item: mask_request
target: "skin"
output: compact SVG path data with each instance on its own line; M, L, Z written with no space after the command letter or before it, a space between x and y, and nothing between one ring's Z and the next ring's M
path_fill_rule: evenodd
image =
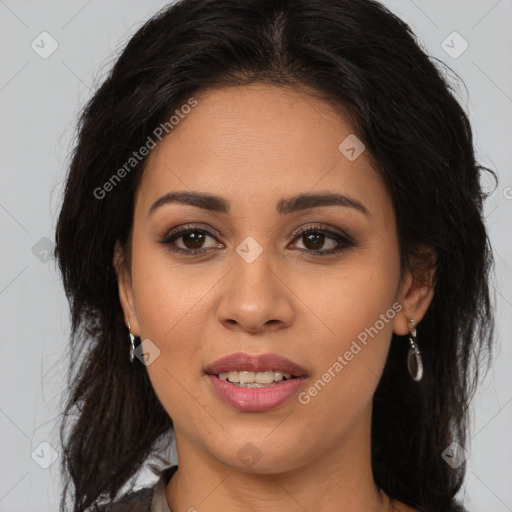
M179 469L167 486L166 496L172 511L338 511L342 502L344 512L412 509L387 497L374 483L371 470L370 433L372 399L387 357L392 334L406 335L411 317L418 325L432 300L433 288L409 273L400 274L396 221L390 197L366 150L352 162L338 150L338 144L354 131L336 109L302 89L257 84L208 90L194 96L199 103L151 153L136 195L130 261L118 246L114 261L118 276L120 300L133 334L152 341L161 353L147 368L155 392L174 423ZM214 392L202 368L221 357L236 352L281 354L308 369L307 390L341 356L364 329L370 327L397 302L403 307L333 379L306 405L293 398L277 408L262 412L242 412L227 405ZM338 192L364 203L369 216L352 207L328 206L279 215L275 207L280 199L302 193ZM193 205L164 204L149 214L152 203L168 192L193 190L223 196L230 204L230 214L206 211ZM210 233L201 244L182 237L174 240L174 249L205 248L204 255L187 256L174 253L160 243L173 228L191 223ZM307 256L341 246L328 236L322 244L295 233L301 225L351 234L355 244L332 256ZM235 250L248 235L254 238L264 251L251 264L242 259ZM236 454L250 441L262 456L254 466L247 467Z

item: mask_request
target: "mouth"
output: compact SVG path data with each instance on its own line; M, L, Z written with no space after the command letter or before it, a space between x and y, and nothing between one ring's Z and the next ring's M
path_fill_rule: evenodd
M263 354L252 356L245 353L237 353L220 359L206 367L204 371L209 380L211 388L218 397L229 406L243 412L263 412L273 410L290 402L293 396L297 394L307 381L307 371L300 365L284 357L274 354Z
M260 372L244 371L237 371L223 372L216 375L219 379L229 382L239 387L250 388L256 388L273 386L277 385L281 382L294 379L298 377L290 373L277 370L273 370L269 371Z
M205 373L216 377L221 380L242 388L256 388L276 386L284 382L307 376L306 370L295 362L276 354L262 354L254 356L244 353L236 353L220 359L205 368Z

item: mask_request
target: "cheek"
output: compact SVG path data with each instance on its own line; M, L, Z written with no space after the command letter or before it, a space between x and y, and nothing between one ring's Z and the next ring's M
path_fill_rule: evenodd
M163 249L141 245L133 251L132 268L133 292L136 313L140 331L141 339L150 339L160 350L159 358L146 368L158 394L160 386L158 382L172 381L172 376L181 377L191 370L190 361L196 360L195 370L201 371L197 362L202 360L200 342L203 338L201 333L206 315L204 308L204 295L213 284L203 279L195 280L195 287L191 286L191 278L187 276L187 270L192 274L192 266L177 266Z
M358 253L354 253L341 264L327 272L321 272L314 276L300 277L303 287L296 293L302 297L315 315L310 314L323 329L323 333L327 339L348 341L357 338L359 334L374 325L392 306L396 299L399 277L398 253L391 246L386 252L368 247ZM377 327L379 331L386 331L385 337L392 332L392 323L385 317L383 326L381 321ZM395 318L393 309L386 317Z
M143 247L141 243L133 252L132 265L132 274L135 308L140 329L141 339L150 339L158 348L159 354L150 365L146 367L152 386L159 400L175 423L179 423L182 418L188 418L194 421L204 421L204 409L207 404L201 404L201 400L190 384L202 376L200 364L204 357L202 343L206 316L205 305L205 293L214 285L206 279L192 279L192 265L184 266L175 264L165 252L159 248Z
M315 281L315 294L309 289L308 296L308 304L323 321L314 320L320 329L314 339L315 360L311 363L315 370L315 377L321 381L311 391L310 395L320 397L317 402L329 403L335 407L360 407L372 397L386 361L393 330L393 321L401 306L396 300L396 293L399 277L398 254L391 249L388 254L368 252L324 279Z
M142 335L165 344L176 338L177 333L183 330L185 325L190 329L199 329L201 323L197 321L202 306L202 300L207 292L215 283L214 276L201 271L192 264L178 263L166 252L165 248L161 248L154 244L146 242L134 247L132 266L132 273L135 307ZM193 331L189 331L191 335L197 334Z

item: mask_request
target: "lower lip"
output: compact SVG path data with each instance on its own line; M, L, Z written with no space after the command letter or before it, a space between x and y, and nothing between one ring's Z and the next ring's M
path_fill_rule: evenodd
M214 375L208 375L215 391L221 399L229 405L239 410L250 412L256 412L265 411L277 407L285 402L298 392L305 382L305 377L299 377L285 381L281 381L279 384L258 388L245 388L237 386L219 378Z

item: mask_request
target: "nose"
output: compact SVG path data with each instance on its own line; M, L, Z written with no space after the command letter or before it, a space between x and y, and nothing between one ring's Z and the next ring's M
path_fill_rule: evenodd
M233 268L222 281L219 287L220 298L218 304L217 318L227 328L232 330L243 331L255 334L266 330L275 331L288 327L292 324L295 312L293 305L293 283L287 282L290 278L289 274L271 262L265 251L252 262L248 262L237 254L233 258Z

